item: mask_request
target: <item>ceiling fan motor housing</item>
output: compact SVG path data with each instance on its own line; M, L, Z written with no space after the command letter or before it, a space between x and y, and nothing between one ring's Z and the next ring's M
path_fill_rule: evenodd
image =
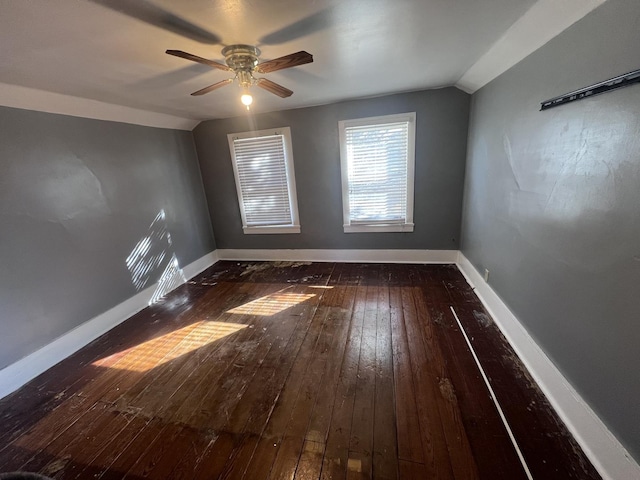
M258 64L258 58L260 54L260 50L255 46L240 44L227 46L221 51L225 58L226 64L236 73L240 86L247 87L253 83L253 78L252 73Z

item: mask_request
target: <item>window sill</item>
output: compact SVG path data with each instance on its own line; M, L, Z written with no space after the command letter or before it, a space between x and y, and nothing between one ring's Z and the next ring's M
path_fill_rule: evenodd
M413 232L414 228L414 223L407 223L405 224L372 224L344 225L344 233L363 233L370 232L368 233L391 232Z
M263 226L243 227L244 234L300 234L300 225L279 225L277 226Z

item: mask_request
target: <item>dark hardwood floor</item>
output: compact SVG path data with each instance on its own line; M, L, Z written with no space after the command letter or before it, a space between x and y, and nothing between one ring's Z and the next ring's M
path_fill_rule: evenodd
M533 478L543 480L600 478L553 411L455 266L441 265L380 265L376 264L221 262L82 349L0 402L0 471L22 470L42 473L57 479L270 479L528 479L524 468L450 307L455 310L485 371Z

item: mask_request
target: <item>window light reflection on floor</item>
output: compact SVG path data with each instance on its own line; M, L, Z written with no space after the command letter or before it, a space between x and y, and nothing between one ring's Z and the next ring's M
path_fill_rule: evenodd
M234 323L211 321L201 321L182 328L132 347L126 351L117 353L94 362L93 366L106 367L139 372L145 372L225 337L247 327L247 325Z
M271 316L281 312L288 308L299 304L316 296L316 294L305 294L283 293L278 292L257 299L244 304L229 310L225 313L250 315Z

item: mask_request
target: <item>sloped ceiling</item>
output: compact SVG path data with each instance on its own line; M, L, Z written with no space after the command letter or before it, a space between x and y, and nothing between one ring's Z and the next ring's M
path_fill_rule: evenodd
M245 43L260 46L263 61L301 50L314 54L314 63L270 74L266 77L295 91L294 95L286 100L254 87L254 112L272 111L328 103L341 100L454 85L471 92L509 66L507 56L513 64L602 2L598 0L325 0L308 1L294 0L60 0L3 2L0 27L0 104L34 109L33 103L47 103L38 96L47 91L62 105L71 104L67 96L91 100L94 112L103 103L161 114L158 118L177 118L195 121L234 116L244 113L239 101L240 89L234 84L200 97L192 97L189 93L229 77L228 73L164 54L166 49L179 49L223 63L221 49L228 44ZM551 16L559 24L549 31ZM21 96L28 105L20 105Z

